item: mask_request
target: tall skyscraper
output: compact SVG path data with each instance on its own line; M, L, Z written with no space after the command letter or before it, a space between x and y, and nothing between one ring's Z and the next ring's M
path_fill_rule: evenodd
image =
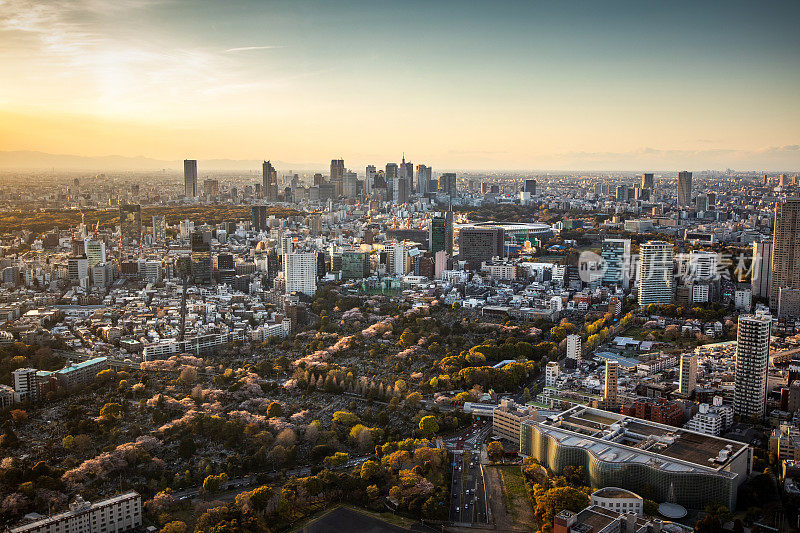
M300 292L309 296L313 296L316 290L317 270L317 255L313 252L289 252L284 257L284 264L285 286L286 294L290 294L293 292Z
M765 413L771 319L767 317L748 315L740 315L738 321L736 361L734 379L734 413L740 416L762 418Z
M696 387L697 377L697 355L691 354L683 354L680 359L679 382L679 392L683 395L687 397L691 396Z
M166 238L166 226L165 217L162 215L156 215L152 217L152 234L154 243L161 243L165 242Z
M618 406L618 390L619 362L607 360L605 366L604 400L605 405L607 409L612 409Z
M524 192L528 192L531 196L535 196L537 192L537 181L534 179L525 179Z
M439 191L450 196L455 196L457 192L456 177L456 173L443 173L439 178L438 183L438 187Z
M121 231L121 235L123 242L130 243L139 243L141 236L141 206L138 204L121 204L119 208L119 220Z
M431 192L430 189L430 184L432 176L432 167L421 164L417 166L417 192L421 195Z
M680 207L691 206L692 179L692 173L687 171L682 171L678 173L677 205Z
M402 161L398 170L399 179L404 180L406 183L405 187L406 191L406 200L398 199L397 203L406 203L408 195L412 193L414 184L413 183L414 173L413 164L410 162L406 162L403 154Z
M345 170L344 159L331 160L330 171L330 180L334 187L334 194L337 198L343 195L343 182Z
M387 163L385 169L385 178L387 186L387 201L392 202L396 202L395 197L397 185L396 183L399 175L399 166L395 163Z
M270 161L263 161L262 166L262 191L267 200L272 201L276 201L278 198L278 190L277 171L271 163Z
M771 279L769 283L769 304L772 309L777 309L780 288L786 288L796 289L800 287L800 198L787 198L775 206L775 214L773 236L771 266Z
M627 291L630 287L631 253L631 239L605 239L602 244L601 253L605 266L602 283L607 286L617 286Z
M343 176L343 196L347 198L353 198L357 197L358 185L357 173L350 171L346 171Z
M372 194L374 184L377 173L376 167L373 165L367 165L365 173L365 182L364 186L365 190L365 193L369 195Z
M451 258L453 251L453 220L451 210L443 213L438 214L431 219L429 234L429 250L434 254L439 251L445 251Z
M670 243L663 241L650 241L641 245L639 263L639 292L638 297L640 306L655 304L665 305L672 302L674 281L673 249Z
M184 169L185 191L184 195L187 197L198 197L197 160L184 160Z
M771 267L772 257L772 241L753 242L753 269L750 278L750 284L754 298L770 298L770 287L772 284L772 271Z
M643 173L642 175L641 188L644 189L650 189L650 190L654 189L654 173Z

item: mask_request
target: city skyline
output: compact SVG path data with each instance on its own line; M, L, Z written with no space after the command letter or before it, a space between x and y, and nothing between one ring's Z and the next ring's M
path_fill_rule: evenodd
M800 42L790 26L800 8L792 2L774 3L769 11L745 4L719 11L707 3L685 5L682 9L615 3L602 7L499 4L455 7L452 2L399 8L388 4L271 3L239 2L228 4L147 1L46 3L15 0L0 4L0 67L16 82L0 89L0 148L6 151L34 151L92 157L114 155L174 161L185 159L272 159L323 164L338 154L358 171L367 163L398 160L402 149L416 162L448 169L664 170L733 168L773 171L800 169L800 113L793 90L800 76L795 62Z

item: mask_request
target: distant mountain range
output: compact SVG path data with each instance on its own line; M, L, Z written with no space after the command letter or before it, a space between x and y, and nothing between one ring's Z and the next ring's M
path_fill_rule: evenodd
M59 170L110 171L158 170L183 171L183 160L172 161L155 159L141 156L131 157L114 155L93 157L64 154L53 154L36 151L0 151L0 171L21 170ZM261 172L262 160L204 159L198 159L198 173L201 174L205 171L246 171ZM281 171L296 170L325 170L328 166L317 163L292 163L273 160L273 165Z

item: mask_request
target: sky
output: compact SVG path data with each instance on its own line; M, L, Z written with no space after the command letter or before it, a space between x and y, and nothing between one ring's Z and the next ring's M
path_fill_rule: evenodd
M319 163L342 157L354 169L401 159L451 169L585 169L640 170L709 169L800 170L800 14L800 2L685 2L389 1L125 0L0 0L0 151L30 150L86 156L142 156L160 159L270 159L298 163Z

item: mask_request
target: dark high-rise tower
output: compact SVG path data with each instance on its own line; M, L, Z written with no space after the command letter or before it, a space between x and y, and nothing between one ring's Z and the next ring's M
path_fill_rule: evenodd
M654 189L654 173L643 173L642 176L641 189Z
M187 197L197 197L198 195L197 160L184 160L184 167L185 195Z
M769 306L777 312L781 289L800 289L800 198L787 198L775 206L775 213L771 261L771 282L769 288Z
M276 170L270 161L264 161L262 165L262 190L268 201L276 201L278 198L278 191L277 174Z
M691 206L692 177L692 173L687 171L681 171L678 176L677 199L677 203L679 207Z
M334 194L337 198L343 195L343 183L345 170L344 159L339 159L337 160L332 160L330 167L330 180L334 187Z
M453 218L452 211L448 211L435 216L431 220L429 235L429 250L434 254L439 251L445 251L451 258L453 253Z

